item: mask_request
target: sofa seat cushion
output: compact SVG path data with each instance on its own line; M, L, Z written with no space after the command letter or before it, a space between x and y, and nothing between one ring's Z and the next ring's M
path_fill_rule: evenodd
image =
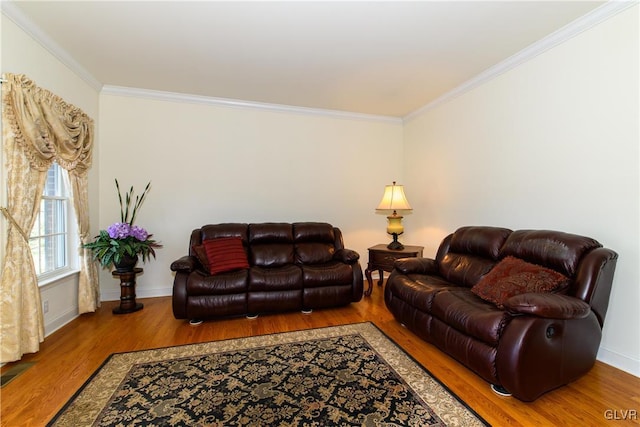
M302 289L302 271L299 266L291 265L284 265L286 266L272 268L252 267L249 274L249 291L277 291Z
M305 265L301 266L303 275L304 288L314 287L345 285L352 283L353 279L353 271L352 267L340 262L335 261L322 264Z
M438 276L417 274L399 275L395 276L394 280L387 283L387 285L392 287L391 291L395 297L420 310L429 313L431 309L432 302L434 297L437 293L451 288L455 288L455 286Z
M506 300L513 296L528 293L546 293L558 291L569 286L569 279L560 273L548 268L526 262L516 257L508 256L501 261L472 288L472 292L487 301L496 304L498 308L503 308Z
M434 298L431 309L432 315L447 324L466 335L471 336L490 345L497 345L503 330L511 319L511 315L478 297L466 288L457 288L437 293Z
M218 295L242 293L246 293L248 286L248 270L244 269L212 275L199 271L194 272L188 276L186 287L188 295L192 296L201 295Z

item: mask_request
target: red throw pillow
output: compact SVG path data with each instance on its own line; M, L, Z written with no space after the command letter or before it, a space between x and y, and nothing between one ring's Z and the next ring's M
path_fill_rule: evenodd
M505 301L515 295L527 293L548 293L558 291L569 285L569 279L560 273L548 268L526 262L513 256L507 256L492 268L476 285L472 287L471 291L484 300L491 302L502 308Z
M232 237L228 238L220 238L204 240L203 243L207 256L209 264L209 270L212 275L219 273L238 269L249 268L247 256L242 244L241 238Z

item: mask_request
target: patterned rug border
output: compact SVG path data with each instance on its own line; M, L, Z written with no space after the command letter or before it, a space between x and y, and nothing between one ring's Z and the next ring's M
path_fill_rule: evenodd
M420 370L455 402L446 402L446 407L450 407L452 403L463 407L480 425L491 426L490 424L431 372L374 323L364 322L305 329L245 337L234 338L196 343L192 343L123 352L115 352L109 355L46 425L54 426L64 414L76 401L102 372L107 365L118 357L137 356L144 355L148 360L137 360L136 363L146 363L159 360L159 353L170 349L183 350L180 355L174 355L168 359L174 359L198 355L203 353L206 349L217 352L226 351L238 351L253 348L270 346L282 343L292 343L315 339L336 337L356 333L362 335L371 346L408 386L440 416L438 402L430 401L423 396L424 389L408 380L411 374L407 372L398 372L397 365L388 359L388 355L379 351L379 344L375 345L375 333L379 334L378 339L386 339L399 354L395 356L404 357ZM469 419L454 420L461 423L452 425L474 425L468 423ZM231 343L237 344L232 348L228 348ZM124 366L128 368L131 364L127 362ZM320 333L320 336L307 336ZM105 405L110 401L106 400ZM369 338L374 338L373 342Z

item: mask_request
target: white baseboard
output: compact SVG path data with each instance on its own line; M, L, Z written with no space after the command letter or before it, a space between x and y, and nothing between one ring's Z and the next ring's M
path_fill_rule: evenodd
M624 355L602 347L600 347L597 356L597 360L620 369L637 377L640 377L640 360Z
M76 306L74 309L66 311L59 316L45 323L44 327L45 329L45 337L50 335L73 320L79 316L78 311Z

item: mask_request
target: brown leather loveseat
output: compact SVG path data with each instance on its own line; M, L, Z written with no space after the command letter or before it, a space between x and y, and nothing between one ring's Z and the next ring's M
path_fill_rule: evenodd
M435 259L411 258L397 260L385 287L385 303L397 320L419 336L449 354L491 384L496 392L510 394L523 401L532 401L544 393L575 380L589 371L595 362L609 299L617 257L616 253L590 238L555 231L533 230L512 231L504 228L476 226L460 228L441 242Z
M191 232L188 255L173 262L170 269L175 272L173 291L173 314L178 319L198 320L243 315L253 316L264 313L301 310L307 312L315 309L340 306L359 301L363 292L363 279L358 253L344 247L341 231L329 224L316 222L300 222L296 223L263 223L249 224L235 223L206 225Z

